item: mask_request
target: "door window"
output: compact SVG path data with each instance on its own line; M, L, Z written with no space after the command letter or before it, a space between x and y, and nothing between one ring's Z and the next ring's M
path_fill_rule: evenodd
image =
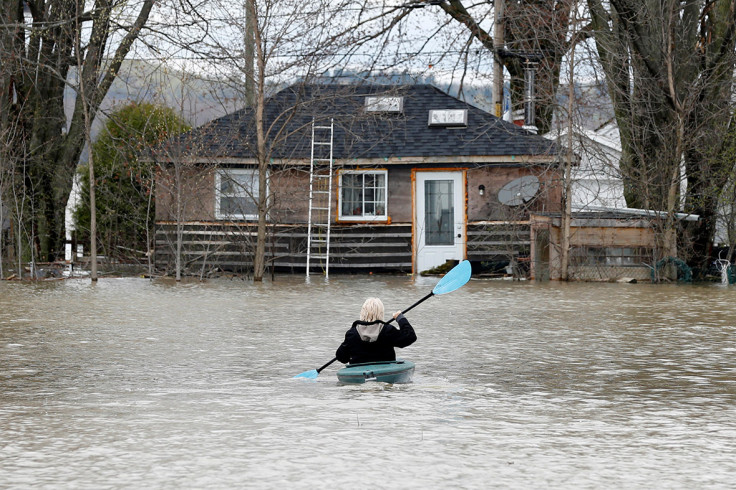
M454 184L453 180L426 180L425 185L425 245L454 245Z

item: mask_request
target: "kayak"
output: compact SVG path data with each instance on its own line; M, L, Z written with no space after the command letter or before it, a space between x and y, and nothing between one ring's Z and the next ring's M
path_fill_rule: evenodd
M389 383L410 383L416 366L413 362L399 359L395 361L386 361L367 363L349 364L337 372L338 379L341 383L350 384L361 384L367 381L375 381Z

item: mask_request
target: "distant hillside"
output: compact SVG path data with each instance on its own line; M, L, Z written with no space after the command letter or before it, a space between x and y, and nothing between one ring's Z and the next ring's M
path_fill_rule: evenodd
M104 125L107 115L119 108L132 102L150 102L167 106L175 110L192 126L197 126L243 107L243 95L234 87L222 81L208 79L164 66L157 66L147 62L135 60L127 60L123 65L117 78L112 85L93 124L92 132L93 140ZM68 86L65 93L65 111L69 121L73 113L75 98L75 91ZM77 76L72 72L69 79L73 79Z

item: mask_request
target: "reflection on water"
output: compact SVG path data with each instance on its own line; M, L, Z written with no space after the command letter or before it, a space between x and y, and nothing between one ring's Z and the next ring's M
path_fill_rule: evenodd
M338 386L333 364L313 382L291 378L329 360L367 295L383 297L388 312L406 308L431 290L437 279L381 276L304 281L303 277L278 277L274 284L233 281L181 284L130 279L23 284L0 283L0 413L1 487L105 488L158 487L321 488L328 485L424 488L551 487L729 487L736 474L736 354L733 287L518 283L474 280L456 292L428 300L407 315L418 332L418 342L400 353L418 365L412 385Z

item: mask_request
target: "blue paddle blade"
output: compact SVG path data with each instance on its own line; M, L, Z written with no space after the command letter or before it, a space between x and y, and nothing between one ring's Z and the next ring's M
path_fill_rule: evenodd
M461 287L468 282L471 276L471 265L468 260L464 260L447 273L437 284L432 291L434 295L439 295L451 292Z
M307 371L297 375L293 377L296 378L300 378L315 379L317 378L319 374L317 370L315 369L313 370Z

